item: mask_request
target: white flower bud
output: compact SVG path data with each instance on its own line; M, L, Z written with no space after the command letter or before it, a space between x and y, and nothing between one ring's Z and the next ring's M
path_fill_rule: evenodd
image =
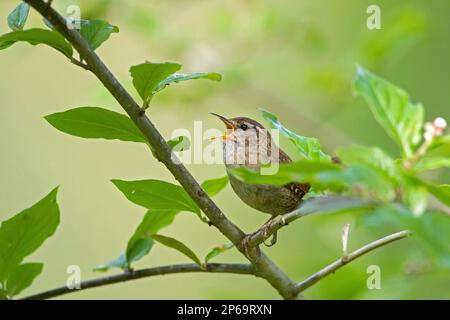
M434 132L435 127L434 127L433 123L429 122L426 122L424 126L426 132Z
M447 123L445 119L441 117L437 117L439 118L435 118L433 122L434 127L436 127L438 129L443 130L447 127Z
M432 140L434 136L434 134L432 132L428 131L427 131L424 133L424 137L425 141L429 141L428 142Z

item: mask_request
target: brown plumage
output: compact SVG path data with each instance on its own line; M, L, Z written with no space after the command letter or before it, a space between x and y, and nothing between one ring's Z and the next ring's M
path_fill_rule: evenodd
M291 158L276 145L268 131L258 122L252 119L245 117L239 117L228 119L224 117L214 114L220 118L225 124L229 130L224 136L223 146L224 152L224 160L232 188L241 200L248 205L253 208L271 215L271 219L262 227L267 232L273 218L279 215L292 211L298 207L303 196L309 191L310 187L309 183L296 182L292 182L283 186L278 186L263 184L249 184L238 179L228 169L244 166L251 169L256 170L260 169L263 164L270 164L287 163L292 162ZM275 232L272 244L276 243L276 234Z

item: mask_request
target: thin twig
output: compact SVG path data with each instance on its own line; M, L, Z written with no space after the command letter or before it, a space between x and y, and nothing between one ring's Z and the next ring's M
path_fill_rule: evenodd
M86 70L90 71L90 69L88 65L72 57L70 59L71 63L72 63Z
M301 204L299 208L289 213L276 217L267 231L268 232L259 231L255 232L251 237L249 241L249 247L254 247L262 243L279 229L300 218L312 214L328 214L346 211L366 210L371 208L376 204L372 201L364 200L348 197L326 196L321 197L317 197L306 200Z
M121 282L135 280L154 276L171 274L182 273L203 272L208 273L227 273L238 274L255 275L254 267L250 264L229 264L211 263L213 264L208 264L203 268L196 264L184 264L163 266L132 271L85 281L80 283L80 289L71 289L66 286L56 288L23 298L23 300L40 300L52 298L66 294L88 289Z
M296 285L295 289L298 294L302 292L316 283L328 275L333 273L348 263L373 250L380 247L390 243L404 238L409 236L412 232L405 230L387 236L368 244L337 260L331 264Z
M139 106L102 61L77 31L68 29L64 18L44 1L40 0L24 0L50 22L54 27L81 55L93 74L97 77L122 107L142 133L155 152L156 156L168 169L193 200L205 214L214 226L239 249L241 253L245 253L241 242L245 236L244 232L228 219L201 187L194 177L178 159L155 126L146 115L142 113ZM252 248L248 258L254 266L257 274L267 280L279 293L284 299L294 299L298 297L294 292L295 282L291 279L272 261L264 253Z

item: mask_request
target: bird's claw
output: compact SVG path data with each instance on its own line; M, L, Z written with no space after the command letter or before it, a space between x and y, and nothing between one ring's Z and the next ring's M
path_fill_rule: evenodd
M248 259L249 257L249 252L248 245L251 239L252 235L253 234L247 234L242 241L242 245L244 252L245 255Z
M264 245L268 247L270 247L274 245L277 241L277 235L276 230L273 234L272 240L271 240L270 244L266 244L265 240L267 240L267 236L270 228L273 222L273 219L271 219L263 225L260 230L261 230L264 240Z
M249 254L250 250L248 249L252 249L256 250L256 253L258 257L261 253L259 246L255 246L254 248L249 248L249 244L252 238L255 234L256 233L250 233L252 234L247 234L242 241L242 246L244 253L244 254L248 259L252 259L251 258Z
M277 240L277 232L274 232L272 236L272 238L269 244L268 245L265 241L263 242L266 247L270 247L276 244Z
M272 237L270 243L266 243L265 240L267 240L269 231L273 223L273 218L272 218L264 224L257 232L251 234L247 234L242 241L242 246L244 253L247 258L250 258L249 253L249 243L253 236L259 232L261 232L263 236L264 240L263 242L265 246L270 247L277 243L277 231L273 232ZM285 224L285 221L283 217L282 218L283 224ZM260 252L258 247L255 248Z

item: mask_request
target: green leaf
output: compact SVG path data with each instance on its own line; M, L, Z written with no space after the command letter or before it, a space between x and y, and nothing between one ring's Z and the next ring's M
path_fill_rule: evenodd
M384 174L377 170L368 166L364 165L355 164L344 169L341 175L338 175L334 178L345 183L346 186L351 189L352 193L362 197L368 197L384 201L390 201L394 199L396 195L395 190L396 185L386 178Z
M173 238L171 238L166 236L155 234L153 234L148 236L152 238L152 239L168 247L176 250L188 257L196 263L196 264L201 265L201 263L199 259L193 251L181 242Z
M148 234L157 233L161 229L171 224L176 216L180 211L160 210L149 210L146 214L127 244L126 254L127 260L129 264L140 259L149 253L154 243L152 239L148 238Z
M167 86L171 84L172 83L177 83L183 81L198 79L206 79L215 81L219 81L218 82L222 80L222 75L218 73L212 72L210 73L200 73L184 74L176 73L171 75L162 81L158 83L158 84L154 90L153 94L162 90Z
M139 260L150 252L154 244L154 241L148 237L148 234L156 233L161 229L171 224L176 216L181 211L159 210L149 210L146 214L134 233L129 240L127 244L126 252L111 262L97 266L94 270L97 271L106 271L110 268L120 268L124 269L130 267L131 263Z
M191 146L190 141L190 139L186 136L180 136L176 137L167 141L167 142L174 152L175 151L179 152L189 150L190 146Z
M378 148L356 146L352 146L345 149L341 149L337 151L338 156L346 167L343 177L349 186L361 188L359 191L365 193L370 196L375 196L383 200L390 200L395 197L395 190L401 180L401 176L393 159L388 155Z
M399 181L399 174L397 168L393 159L382 150L378 148L374 147L351 146L347 148L338 150L337 153L342 162L346 165L365 165L379 171L388 178L395 182Z
M91 48L93 50L97 49L100 45L108 39L112 33L118 33L119 31L118 27L112 25L105 21L101 20L81 20L81 24L80 33L83 38L84 38Z
M28 15L30 7L27 3L22 2L9 14L7 19L8 25L13 31L17 31L22 30L26 22Z
M404 156L409 158L422 139L421 132L423 125L424 109L420 103L412 103L407 93L389 82L373 74L361 67L358 67L356 78L354 82L354 93L361 96L365 99L376 119L392 139L401 146Z
M339 166L330 162L322 162L318 160L301 160L290 163L279 164L279 166L276 174L266 175L261 174L259 170L255 170L245 167L241 167L234 169L228 169L229 172L247 183L258 184L285 185L294 181L299 182L307 182L314 186L317 190L324 189L342 190L345 186L344 182L342 179L342 168Z
M434 137L434 138L428 148L428 150L431 150L444 146L450 147L450 135L444 135L442 136Z
M316 138L301 136L283 126L275 115L265 110L261 110L264 118L270 125L271 128L276 128L294 144L305 158L311 160L318 160L326 162L331 162L331 157L324 152L319 142Z
M390 225L395 226L396 229L401 228L412 230L413 237L421 246L435 261L439 265L450 268L450 215L440 212L426 212L419 217L416 217L404 207L389 205L378 208L374 213L361 216L363 223L367 226L380 228L381 227L386 228Z
M9 299L8 294L4 289L0 288L0 300L7 300Z
M125 254L127 266L129 266L134 262L140 260L140 259L148 254L152 248L154 244L154 242L152 239L143 237L144 238L139 238L133 239L133 243L128 243Z
M55 31L55 29L53 25L45 18L42 19L45 25L50 29L54 31Z
M410 209L415 216L420 216L424 213L427 208L428 200L428 196L429 194L427 188L414 182L414 180L406 178L402 186L403 188L403 193L402 198L404 202Z
M299 209L300 209L302 216L313 214L318 215L342 213L347 213L357 211L365 211L373 209L377 205L377 201L360 199L354 197L334 196L319 196L317 197L310 198L302 202Z
M205 180L201 185L202 189L211 197L215 196L216 195L227 185L229 180L227 175L223 177L214 179Z
M266 175L262 174L262 171L243 167L232 169L228 169L228 172L247 183L258 184L283 185L293 182L308 182L313 187L315 191L329 190L339 192L349 190L361 196L362 195L373 197L384 201L393 199L395 196L395 176L390 177L394 172L387 163L383 163L383 161L390 162L390 158L384 158L385 154L377 154L381 158L366 163L363 156L359 159L356 157L357 153L353 159L350 155L357 150L350 150L345 156L350 164L342 166L329 162L325 162L318 160L301 160L290 163L280 164L275 174ZM386 165L386 173L380 169L382 165Z
M33 45L44 44L50 46L59 51L69 58L72 58L73 50L71 46L64 38L64 37L57 32L44 29L34 28L33 29L18 31L14 31L0 36L0 50L8 48L16 42L20 41L24 41L29 43Z
M168 62L164 63L153 63L148 62L133 66L130 69L130 73L133 79L133 84L138 93L142 99L145 105L148 104L160 82L164 80L171 75L180 69L181 65L177 63Z
M413 168L417 171L424 171L442 168L445 167L450 168L450 158L444 157L431 157L427 158L423 158L417 162L417 164Z
M213 258L221 254L235 246L231 243L227 243L229 244L222 244L213 248L206 256L204 260L205 260L205 264L206 264Z
M137 239L147 237L147 234L151 234L156 233L163 228L171 224L177 215L181 211L161 210L148 210L143 219L137 228L135 232L128 242L128 247L131 247L131 244Z
M126 256L123 252L120 256L115 259L107 263L95 266L93 270L99 272L104 272L111 268L118 268L125 269L129 267L128 263L127 262Z
M130 118L125 115L105 109L97 107L81 107L62 112L56 113L46 116L45 119L55 128L65 133L76 136L86 138L92 138L115 139L125 141L139 142L146 143L146 139L135 125Z
M193 201L182 187L164 181L156 180L125 181L121 180L112 180L115 186L132 202L151 210L163 210L186 211L193 212L200 216L200 211L197 205Z
M42 271L43 267L43 263L25 263L16 267L10 274L7 280L6 285L6 290L9 296L13 297L17 295L30 286L34 280Z
M426 185L430 193L431 193L440 201L448 206L450 206L450 185L448 184L444 184L437 186L433 184L429 183L426 184Z
M0 229L0 281L7 279L10 273L21 263L24 258L32 253L43 244L46 239L53 235L60 221L60 212L56 201L57 191L57 187L48 194L48 195L31 207L22 211L8 220L2 222Z

